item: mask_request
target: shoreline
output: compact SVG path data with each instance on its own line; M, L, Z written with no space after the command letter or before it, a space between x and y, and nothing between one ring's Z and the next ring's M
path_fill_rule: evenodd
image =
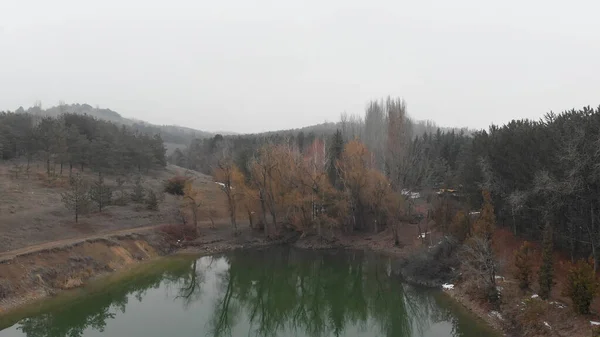
M397 260L405 258L414 250L415 246L405 246L401 248L391 245L382 244L366 235L344 237L333 240L322 240L314 236L302 237L292 235L280 240L268 241L258 237L242 239L228 235L219 238L212 235L179 245L169 243L162 234L153 231L143 233L133 233L126 235L108 236L102 239L86 240L67 246L32 252L0 262L0 275L9 275L14 280L20 278L26 284L20 284L0 299L0 317L14 316L27 316L27 307L50 300L59 294L64 295L77 289L81 289L96 281L108 278L119 278L123 271L142 267L149 262L155 262L163 257L192 256L202 256L216 254L238 249L249 249L266 248L278 245L288 245L295 248L315 250L336 249L349 249L369 251ZM442 292L473 315L484 322L501 336L507 336L506 329L498 319L487 314L483 308L475 303L465 300L465 295L458 286L456 289ZM49 262L57 268L57 272L42 272ZM83 253L88 253L92 256L82 257L81 265L77 261ZM28 264L30 268L14 268Z

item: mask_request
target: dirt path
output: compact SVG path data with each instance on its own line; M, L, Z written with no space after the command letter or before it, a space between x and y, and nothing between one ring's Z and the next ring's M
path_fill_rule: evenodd
M111 231L103 232L92 235L54 241L34 245L23 248L1 253L0 254L0 263L14 258L21 255L33 253L38 251L62 247L90 240L106 238L136 233L144 232L155 228L159 225L153 225L151 226L146 226L115 231Z

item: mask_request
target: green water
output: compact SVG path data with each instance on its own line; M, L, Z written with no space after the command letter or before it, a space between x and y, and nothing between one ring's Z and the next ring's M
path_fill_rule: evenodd
M113 336L117 337L212 336L291 336L306 337L347 336L442 337L449 336L478 337L494 335L488 328L456 306L443 294L437 291L418 289L402 284L394 277L391 260L360 252L313 252L282 248L260 251L237 251L226 254L195 259L168 259L116 279L105 280L74 293L45 302L15 316L0 318L0 337L60 337L64 336L75 337Z

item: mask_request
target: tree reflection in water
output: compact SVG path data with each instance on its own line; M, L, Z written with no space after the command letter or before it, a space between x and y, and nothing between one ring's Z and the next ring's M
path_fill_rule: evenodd
M389 267L388 260L358 252L330 253L300 251L282 248L263 251L240 251L224 256L230 268L220 274L220 293L214 307L214 316L210 323L210 331L214 337L229 336L232 324L237 321L239 313L246 313L256 336L274 336L303 334L312 337L343 335L347 326L356 326L363 331L375 327L383 336L406 337L418 334L438 319L447 318L438 308L434 297L409 289L388 275Z
M284 248L272 248L265 250L237 251L219 256L205 257L194 261L175 259L157 269L125 282L110 286L108 290L86 296L55 309L21 320L16 328L29 337L80 337L88 327L102 333L110 320L125 313L130 300L142 301L148 289L160 289L170 300L181 304L181 309L193 314L202 306L210 317L198 313L198 322L204 322L197 335L215 337L239 335L242 326L244 336L295 336L318 337L352 335L356 334L401 337L421 336L437 323L445 321L444 336L473 336L464 320L458 319L452 309L431 292L406 286L392 276L390 260L361 252L313 252ZM178 313L164 312L165 319Z

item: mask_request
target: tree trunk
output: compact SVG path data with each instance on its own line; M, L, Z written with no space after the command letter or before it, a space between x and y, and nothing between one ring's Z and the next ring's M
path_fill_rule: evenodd
M192 211L194 223L196 234L198 234L198 230L197 217L197 208L195 208L195 205L193 205L194 209Z
M72 175L73 166L71 162L69 164L69 177L73 176Z
M266 218L266 207L264 197L264 191L259 191L259 196L261 207L261 219L263 223L264 229L264 233L265 237L267 237L269 233L268 232L268 224Z
M249 221L250 228L252 229L254 228L253 223L252 212L248 209L247 208L247 213Z
M48 155L46 162L47 174L49 177L50 175L50 159Z
M62 177L63 171L63 161L61 161L60 164L60 174Z
M273 228L276 229L277 229L277 221L276 212L272 210L270 212L272 220Z
M515 213L514 208L511 209L513 224L513 233L516 237L517 235L517 228L516 224Z

